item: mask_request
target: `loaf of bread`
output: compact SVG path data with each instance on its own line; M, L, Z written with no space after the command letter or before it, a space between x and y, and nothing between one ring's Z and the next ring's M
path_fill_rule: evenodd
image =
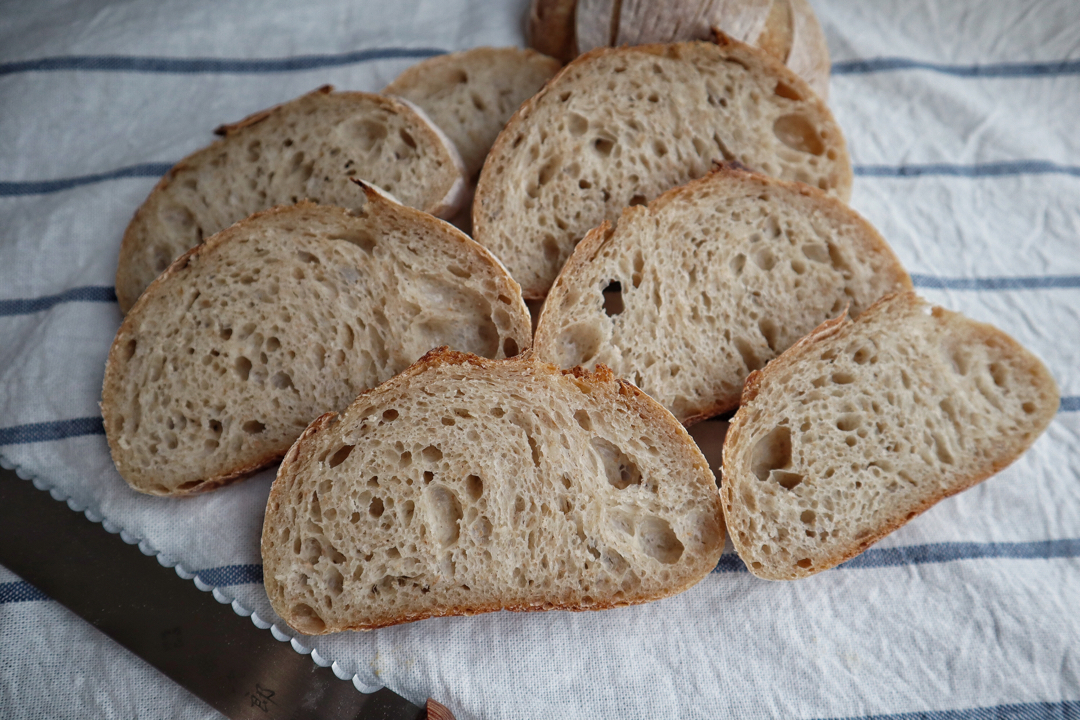
M148 284L181 254L204 239L255 212L305 199L350 208L363 203L363 198L349 178L363 179L389 192L405 204L442 217L451 218L467 200L463 165L455 147L421 111L401 101L373 94L345 92L336 93L328 86L219 130L224 138L182 160L165 175L135 214L122 240L115 286L121 310L127 312Z
M644 602L684 591L714 569L724 545L723 521L714 476L687 433L662 407L606 370L565 372L526 356L496 362L442 349L429 354L405 372L356 399L342 414L326 414L311 424L283 461L268 501L262 539L265 586L274 609L293 629L310 634L374 628L431 617L504 610L598 609Z
M561 67L558 61L532 50L509 47L503 48L481 47L427 59L407 69L382 91L387 94L404 98L424 110L427 115L453 142L461 155L469 182L475 180L494 141L509 119L524 101L536 93Z
M722 495L728 529L736 550L754 575L769 579L794 579L840 564L943 499L968 488L1006 467L1026 450L1051 421L1059 405L1056 384L1039 360L998 329L928 304L909 292L884 298L852 322L842 318L826 323L747 380L740 409L729 426L723 452Z
M822 323L845 310L856 316L882 296L911 289L911 281L887 243L868 222L844 204L807 185L785 182L726 166L702 178L665 193L645 207L626 208L614 229L606 223L590 232L577 247L548 294L533 344L537 357L565 368L603 363L660 402L685 424L737 408L745 378Z
M176 495L208 490L246 476L282 457L306 426L320 414L345 407L359 393L400 372L433 347L447 345L491 357L511 356L530 343L530 320L516 284L491 254L447 223L391 201L367 187L365 205L356 211L305 203L272 209L233 225L182 256L152 283L123 321L108 356L101 408L109 444L118 472L135 490L158 495Z
M473 206L473 236L503 260L529 300L543 297L580 238L604 220L615 221L625 206L643 204L665 191L707 174L717 161L733 161L775 177L804 182L846 201L853 176L842 133L827 108L796 75L762 52L728 39L721 45L699 42L596 50L573 61L522 107L499 136L482 171Z
M830 66L829 51L820 25L807 0L618 0L533 0L528 19L528 39L531 47L566 62L578 54L599 47L711 39L714 28L735 39L761 48L804 78L820 97L827 98Z

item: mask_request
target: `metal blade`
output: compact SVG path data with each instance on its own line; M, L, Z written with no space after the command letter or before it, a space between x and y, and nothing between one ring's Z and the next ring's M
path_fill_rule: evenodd
M0 563L87 621L232 720L257 718L421 720L427 712L387 689L367 695L294 650L211 597L143 553L135 546L130 546L9 471L0 469Z

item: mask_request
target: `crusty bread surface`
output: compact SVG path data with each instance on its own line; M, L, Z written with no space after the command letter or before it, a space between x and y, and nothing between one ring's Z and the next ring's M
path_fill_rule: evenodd
M387 94L404 98L422 108L434 123L446 133L461 154L469 181L475 180L491 147L502 128L522 103L537 92L562 66L557 60L529 49L481 47L427 59L407 69L382 91Z
M853 321L841 318L827 322L746 381L742 405L729 426L723 452L722 500L733 545L752 573L767 579L795 579L827 569L851 558L941 500L974 485L1009 465L1032 444L1056 413L1059 400L1056 384L1040 361L1000 330L928 304L910 292L884 298Z
M737 407L745 378L822 323L847 309L855 317L884 295L911 289L910 279L885 241L867 221L839 201L803 184L784 182L731 167L725 167L664 194L645 207L626 208L614 229L606 224L588 233L559 275L543 307L534 342L536 356L565 368L604 364L645 391L686 424Z
M342 413L320 416L289 451L270 492L262 538L265 585L273 607L295 630L310 634L381 627L431 617L501 610L599 609L650 601L686 590L716 567L725 540L716 484L706 462L682 427L659 405L606 370L563 372L528 355L501 362L442 350L433 351L408 370L360 397Z
M511 356L530 345L530 319L515 283L491 254L447 223L389 200L368 187L364 207L354 211L309 203L273 208L230 227L183 255L150 285L121 325L108 356L101 407L109 445L119 474L137 491L160 495L177 495L207 490L244 477L282 457L299 434L319 414L345 407L358 393L389 378L432 348L447 344L491 357Z
M180 161L162 178L131 220L122 242L115 286L121 310L127 312L147 285L176 258L211 235L255 212L305 199L330 205L353 207L363 203L363 196L349 180L354 177L378 185L405 204L442 217L452 217L466 201L463 165L455 147L422 112L402 101L367 93L335 92L328 86L217 130L224 138Z
M785 64L804 79L822 99L827 98L830 64L829 51L820 25L807 0L632 0L581 0L569 15L573 27L566 29L554 20L563 18L549 3L534 1L533 14L539 7L550 20L542 25L537 37L541 43L529 42L539 50L544 42L557 46L564 35L572 32L576 37L576 54L600 47L635 45L709 39L717 29L732 38L759 48Z
M473 206L473 236L502 259L529 299L542 299L579 239L604 220L614 221L624 207L646 203L663 192L706 174L716 162L735 161L771 176L804 182L844 200L849 196L852 172L842 133L826 107L802 80L764 53L729 39L720 44L698 42L595 50L570 63L516 113L496 141L481 174Z
M568 62L577 54L575 50L574 22L577 0L532 0L526 23L526 38L529 46L546 55L557 59L562 63Z

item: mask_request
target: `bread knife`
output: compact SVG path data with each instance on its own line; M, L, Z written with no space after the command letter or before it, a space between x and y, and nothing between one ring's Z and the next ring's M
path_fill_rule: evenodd
M232 720L310 719L359 720L453 720L447 708L429 699L426 710L385 688L370 694L360 693L350 682L339 679L329 667L322 667L233 611L139 550L136 545L129 545L8 470L0 469L0 563L131 651Z

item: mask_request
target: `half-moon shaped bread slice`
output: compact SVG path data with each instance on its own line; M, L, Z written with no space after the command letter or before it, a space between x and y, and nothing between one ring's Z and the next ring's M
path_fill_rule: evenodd
M1060 403L1056 384L1040 361L1000 330L926 303L910 292L886 297L853 321L839 319L826 323L747 380L742 405L730 425L724 445L722 499L734 547L754 575L769 579L795 579L827 569L853 557L939 501L977 484L1015 461L1050 423Z
M659 401L684 424L736 408L745 378L827 319L836 317L847 307L856 316L884 295L911 289L911 281L887 243L868 222L844 204L813 188L727 167L662 195L647 206L626 208L614 229L606 224L587 234L563 269L546 300L536 333L535 351L540 358L566 368L603 363Z
M329 85L289 102L256 114L236 124L217 129L224 138L182 160L163 177L134 216L125 233L121 247L115 287L122 312L128 311L145 287L177 257L211 235L255 212L305 199L325 204L352 207L364 202L350 178L368 181L392 194L405 204L444 218L452 217L467 200L463 167L456 148L422 112L400 100L367 93L335 92Z
M433 347L448 345L494 358L513 355L530 344L530 319L515 282L486 250L443 221L385 199L369 188L367 202L358 212L306 203L267 210L224 230L182 256L148 288L125 319L109 352L101 403L106 433L118 472L134 489L161 496L208 490L241 478L281 458L307 425L320 414L345 407L356 395L401 371Z
M765 53L730 39L720 44L697 42L595 50L573 61L522 107L498 137L481 174L473 207L473 236L500 257L523 288L526 299L542 299L576 244L588 230L616 219L625 206L643 204L668 190L708 173L715 162L734 161L774 177L805 182L846 201L850 191L852 172L842 133L827 108L800 78Z
M537 92L562 66L558 61L532 50L511 47L501 48L481 47L427 59L407 69L382 91L387 94L404 98L424 110L430 119L446 133L461 154L469 182L475 181L490 149L499 133L522 103Z
M343 413L320 416L289 451L270 492L263 532L262 549L266 590L276 612L298 631L310 634L374 628L431 617L506 610L599 609L644 602L682 592L715 568L725 541L716 483L705 460L683 428L662 407L606 370L565 372L528 356L496 362L442 349L429 354L405 372L355 400Z

